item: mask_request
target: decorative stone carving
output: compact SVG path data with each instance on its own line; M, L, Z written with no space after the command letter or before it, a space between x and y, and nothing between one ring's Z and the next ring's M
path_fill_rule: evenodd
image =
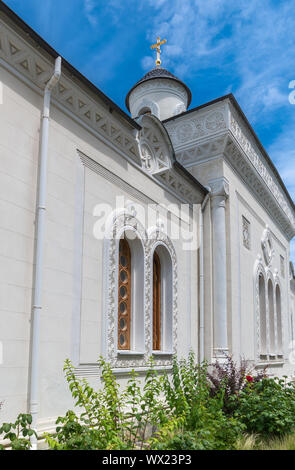
M151 280L152 266L152 254L155 244L163 244L167 249L171 257L173 274L173 351L176 352L177 348L177 264L176 253L172 243L168 236L161 230L157 227L149 229L147 233L138 219L128 209L123 209L114 214L111 225L109 226L105 241L105 271L107 278L106 288L105 292L106 298L106 310L105 314L107 318L106 327L107 345L106 343L108 361L109 360L113 368L121 368L142 367L146 365L152 351L151 332L151 309L152 293L151 288L152 284ZM136 229L137 236L141 239L144 249L144 267L145 290L144 294L145 300L144 320L145 324L145 348L144 355L137 358L133 356L129 358L117 356L117 342L115 325L117 320L117 292L116 288L118 248L118 239L124 231ZM170 366L172 363L172 357L166 359L155 359L156 366Z
M243 215L242 217L242 230L243 240L243 244L249 251L251 247L250 234L250 223Z
M270 230L269 229L267 225L266 228L263 233L261 241L261 244L265 262L268 267L271 263L273 258L274 252L273 244Z
M176 157L179 162L186 167L194 166L196 163L200 163L222 156L225 148L227 136L219 136L209 141L195 145L191 148L181 151L176 154Z
M186 121L188 122L181 123L176 132L177 132L177 138L179 142L186 142L190 140L193 136L195 131L195 127L193 122L191 121Z
M254 167L275 199L282 210L286 215L293 226L293 230L295 234L295 219L290 208L289 207L284 196L278 186L274 181L267 168L262 162L262 156L257 153L254 149L249 140L244 133L236 120L231 113L230 122L230 130L241 146L244 152L244 155L246 155L251 163Z
M225 204L225 200L228 198L229 194L229 185L228 180L224 177L218 177L220 178L216 178L209 180L209 186L211 190L211 198L216 201L212 203L215 203L221 204L223 205Z
M204 113L198 118L194 118L190 115L182 118L177 122L174 121L165 123L165 126L175 147L178 148L181 144L185 143L186 145L194 143L196 139L207 136L220 131L226 129L226 124L224 112L224 106L220 106L218 111L211 111Z
M205 122L205 127L210 131L215 131L226 128L225 120L222 112L218 111L211 113L206 117Z
M260 359L261 344L260 337L261 339L260 322L260 299L259 282L259 278L262 273L265 282L266 277L266 273L262 261L262 256L258 255L254 268L254 284L255 306L256 329L256 359L259 363Z
M155 178L160 181L176 195L181 198L185 201L193 204L194 203L199 204L202 200L202 196L200 196L200 193L194 184L190 184L181 177L175 170L172 168L162 173L156 174Z
M147 170L148 171L152 171L155 165L154 157L152 152L150 148L147 143L143 143L141 146L141 156L142 164L143 168Z
M143 115L139 121L142 128L139 134L139 144L142 166L145 170L154 174L160 172L167 170L171 167L171 152L158 126L154 121L152 117L148 115Z
M256 326L257 333L256 340L256 358L258 362L272 361L276 359L281 361L283 358L283 351L281 351L279 344L278 335L281 335L282 345L283 343L283 332L282 323L278 324L278 315L276 297L276 293L277 285L281 293L282 289L277 268L272 270L271 264L274 254L271 233L267 225L263 233L261 241L263 257L259 254L254 266L254 292L255 304ZM264 280L265 328L266 346L265 351L261 352L261 334L260 303L261 293L259 287L259 279L262 274ZM271 282L272 290L272 299L269 298L269 282ZM281 302L281 320L283 317L283 305ZM273 337L271 337L271 329L273 332ZM280 326L282 331L277 330ZM270 302L273 304L271 309Z
M254 194L281 229L290 239L295 235L295 217L288 201L280 185L276 183L271 169L264 164L265 158L255 145L249 131L243 123L242 119L229 103L215 103L210 106L210 111L205 111L201 109L164 124L170 136L176 151L176 157L186 168L218 157L224 157ZM192 133L192 123L195 127ZM182 129L186 131L184 135Z

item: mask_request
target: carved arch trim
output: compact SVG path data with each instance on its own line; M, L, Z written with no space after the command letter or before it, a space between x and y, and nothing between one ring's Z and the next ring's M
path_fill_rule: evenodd
M175 249L169 237L158 227L152 227L147 232L136 216L136 212L131 209L122 209L114 211L109 218L106 227L106 233L104 241L104 282L103 293L104 291L103 326L102 330L104 349L104 355L111 364L112 368L131 368L145 367L151 354L151 309L152 293L151 289L152 277L152 254L155 248L159 245L163 245L168 251L171 258L172 265L173 293L173 352L177 351L177 261ZM127 356L118 354L117 347L117 330L116 326L117 322L118 298L117 300L118 277L118 258L119 242L120 238L125 231L133 231L142 244L144 257L144 350L140 355L135 351L130 351ZM155 358L155 366L171 366L172 362L172 356L167 357L163 356L163 358Z
M163 230L158 226L149 228L148 233L148 241L149 247L148 251L149 257L149 265L153 267L153 255L158 246L163 246L167 250L171 260L172 266L172 330L173 334L172 343L172 351L175 355L177 351L177 342L178 320L178 293L177 288L178 272L176 251L171 240ZM151 327L152 311L152 302L150 302L149 309L150 310L149 315L150 322L148 332L149 339L148 337L150 348L152 344L152 339L151 335L152 331ZM153 279L151 273L148 281L150 290L152 294L152 285Z
M261 337L260 324L260 298L259 281L261 274L264 280L265 286L265 298L266 296L266 285L267 287L266 271L263 265L261 256L259 254L254 266L254 272L253 270L254 278L254 313L255 311L254 333L256 354L255 355L258 361L260 360L261 340L260 342ZM266 305L266 297L265 299L265 307ZM267 322L267 315L266 320Z

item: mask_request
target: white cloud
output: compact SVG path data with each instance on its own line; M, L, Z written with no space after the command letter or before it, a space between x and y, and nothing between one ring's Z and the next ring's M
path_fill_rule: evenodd
M288 188L288 190L292 198L295 199L295 151L294 138L295 120L295 115L294 119L290 121L290 125L285 127L278 136L268 150L285 184Z
M294 140L295 118L295 105L294 107L294 119L291 118L289 126L284 127L281 132L270 147L269 146L268 151L285 184L292 199L295 200L295 149ZM295 263L295 238L291 243L291 250L290 259Z
M155 62L151 56L144 56L141 61L141 65L144 70L150 70L155 64Z
M291 118L288 83L295 78L295 57L294 36L295 26L294 1L288 0L282 2L251 0L244 2L236 2L236 0L173 0L157 2L157 9L146 38L151 42L159 35L168 39L167 45L163 47L163 66L168 68L185 81L202 72L203 76L212 67L233 77L233 81L225 85L224 93L231 91L236 95L249 120L255 123L274 126L276 122L278 126L289 120L290 124L277 133L268 149L270 155L278 169L292 197L295 198L295 148L294 144L295 110L294 106L294 118ZM142 62L142 67L146 70L151 63L146 56ZM295 260L295 241L292 246L292 255ZM149 4L153 4L152 0L148 0Z
M93 0L84 0L84 9L86 17L91 25L94 26L98 25L97 24L97 19L94 13L95 7L95 1Z

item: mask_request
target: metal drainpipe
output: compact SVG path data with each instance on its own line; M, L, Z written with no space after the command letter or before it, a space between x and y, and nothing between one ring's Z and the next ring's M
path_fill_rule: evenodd
M206 196L201 206L199 218L199 228L200 250L200 322L199 331L200 357L199 361L201 364L204 360L205 355L204 352L204 249L203 242L204 238L203 233L204 232L203 213L210 196L210 188L207 188L209 192Z
M42 307L42 302L41 298L42 294L43 274L44 234L45 236L44 227L45 222L46 202L47 172L48 142L48 137L50 109L51 93L53 89L57 84L61 75L61 57L58 57L55 62L55 70L53 75L45 87L41 131L40 159L39 178L39 186L37 199L36 220L37 227L36 240L36 249L35 256L36 262L33 285L34 295L32 322L32 345L30 371L30 412L32 416L32 428L36 430L37 426L39 402L38 401L38 376L39 354L40 330L40 314ZM32 450L37 450L37 439L33 437L31 438Z

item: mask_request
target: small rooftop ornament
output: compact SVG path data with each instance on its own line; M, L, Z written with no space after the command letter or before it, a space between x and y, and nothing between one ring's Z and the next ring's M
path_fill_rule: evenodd
M157 43L152 45L151 44L151 49L155 49L156 47L157 53L156 65L158 68L161 64L160 54L161 54L160 46L166 43L168 41L165 39L161 41L160 37L157 38Z

